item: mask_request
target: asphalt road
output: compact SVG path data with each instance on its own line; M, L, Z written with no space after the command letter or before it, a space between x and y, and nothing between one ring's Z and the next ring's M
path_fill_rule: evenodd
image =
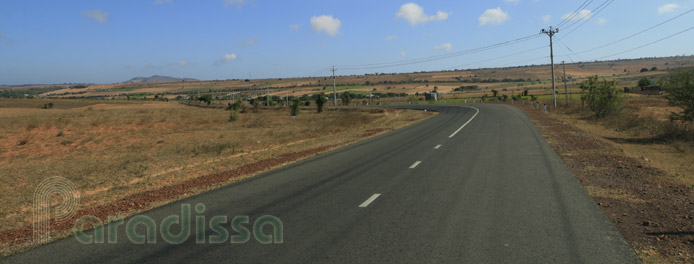
M272 171L251 179L233 184L142 213L152 218L156 226L156 244L136 244L127 237L125 225L119 225L116 244L104 243L81 244L73 236L3 260L7 263L170 263L179 262L210 263L223 262L246 263L511 263L631 263L639 262L634 252L523 113L514 107L503 105L450 105L410 106L439 111L439 115L414 125ZM249 224L240 224L253 233L253 223L264 215L276 216L282 223L282 243L261 244L253 235L246 243L210 243L209 239L221 233L208 222L215 216L228 216L221 227L233 235L242 234L231 227L231 218L248 216ZM182 203L194 207L199 203L206 205L203 214L192 210L191 234L181 245L165 242L160 232L163 218L181 214ZM204 243L196 243L196 222L204 224ZM273 228L266 224L260 231L272 235ZM135 229L140 235L147 232L141 223ZM178 225L171 229L176 235Z

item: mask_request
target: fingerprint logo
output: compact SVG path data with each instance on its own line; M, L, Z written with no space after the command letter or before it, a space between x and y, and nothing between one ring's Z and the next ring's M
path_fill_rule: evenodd
M34 193L33 208L33 240L34 244L42 244L50 241L50 222L52 218L57 222L65 221L71 219L76 212L79 205L80 194L72 182L62 177L57 176L44 179L36 188ZM53 217L51 217L51 211L53 211Z

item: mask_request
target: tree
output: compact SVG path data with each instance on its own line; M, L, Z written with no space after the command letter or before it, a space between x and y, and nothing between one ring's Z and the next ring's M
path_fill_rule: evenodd
M689 122L694 121L694 68L690 68L688 69L683 69L671 71L671 73L662 81L662 86L668 94L666 96L671 106L678 106L684 110L679 113L671 113L671 120L681 120Z
M605 80L599 81L597 76L589 77L588 81L582 83L580 88L586 92L582 97L582 101L588 105L590 109L594 112L596 117L602 118L619 110L621 105L620 102L618 92L615 88L616 83L613 81L609 81Z
M320 93L317 97L315 103L316 101L317 111L319 113L323 111L324 104L327 102L325 101L327 101L324 93Z
M198 100L207 104L208 105L210 105L212 100L212 96L210 95L203 95L198 98Z
M646 87L651 85L651 80L647 77L643 77L639 80L638 85L640 87Z
M297 99L296 98L293 102L291 110L291 116L298 116L300 113L301 102Z
M498 91L496 90L491 90L492 94L493 92L493 97L497 97L498 93Z
M342 101L343 105L349 105L351 101L351 97L350 93L346 91L340 95L340 97Z

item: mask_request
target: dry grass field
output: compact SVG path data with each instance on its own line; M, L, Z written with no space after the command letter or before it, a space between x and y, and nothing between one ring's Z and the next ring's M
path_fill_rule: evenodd
M111 203L128 196L178 184L202 176L228 171L242 166L288 154L316 150L324 151L378 134L405 126L434 115L430 112L398 110L328 109L322 113L315 113L315 109L305 109L295 118L291 118L288 108L260 109L259 113L241 113L236 121L229 122L229 111L180 105L172 102L144 102L140 101L0 99L0 192L2 202L0 206L0 234L6 234L29 228L32 222L32 197L35 187L42 179L52 176L62 176L73 182L81 193L81 208L92 208ZM2 242L2 255L6 255L20 247L20 243L10 242L5 235ZM37 109L48 102L55 104L53 109ZM232 182L259 172L251 171L246 175L231 179ZM168 201L156 201L152 206ZM117 212L126 215L136 212Z
M531 94L550 94L547 89L551 88L551 78L549 65L533 65L529 66L498 68L391 74L377 74L338 76L336 80L339 92L347 91L365 94L370 92L381 93L411 94L428 92L437 87L439 92L459 97L476 97L486 94L491 95L492 88L504 94L516 94L528 88ZM267 94L280 97L310 95L321 93L332 94L333 81L331 77L303 77L297 78L197 81L158 83L123 83L90 85L84 88L67 85L56 85L64 89L42 93L40 97L67 98L140 98L145 97L152 98L156 96L172 99L178 96L186 97L206 94L221 98L236 97L255 97ZM694 65L694 57L688 56L581 63L569 63L565 65L569 88L577 90L580 83L590 76L598 75L602 78L619 81L619 86L634 86L642 76L648 76L657 79L667 73L667 69ZM453 89L462 86L477 86L478 90L454 93ZM558 84L562 89L563 68L560 63L556 65ZM20 90L41 87L37 86L9 87L0 86L0 91L10 88ZM490 79L498 80L493 82L486 82ZM648 72L641 72L645 67ZM517 81L500 81L505 79ZM655 67L656 71L649 71Z

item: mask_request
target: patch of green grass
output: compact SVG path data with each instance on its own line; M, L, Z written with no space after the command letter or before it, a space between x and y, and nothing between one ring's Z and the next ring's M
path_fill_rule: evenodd
M132 91L136 89L135 87L120 87L122 88L107 89L107 91L121 92L128 91Z
M340 91L341 90L346 90L359 89L364 88L369 86L363 85L357 85L355 86L336 86L336 90ZM326 90L332 90L332 87L326 87Z

